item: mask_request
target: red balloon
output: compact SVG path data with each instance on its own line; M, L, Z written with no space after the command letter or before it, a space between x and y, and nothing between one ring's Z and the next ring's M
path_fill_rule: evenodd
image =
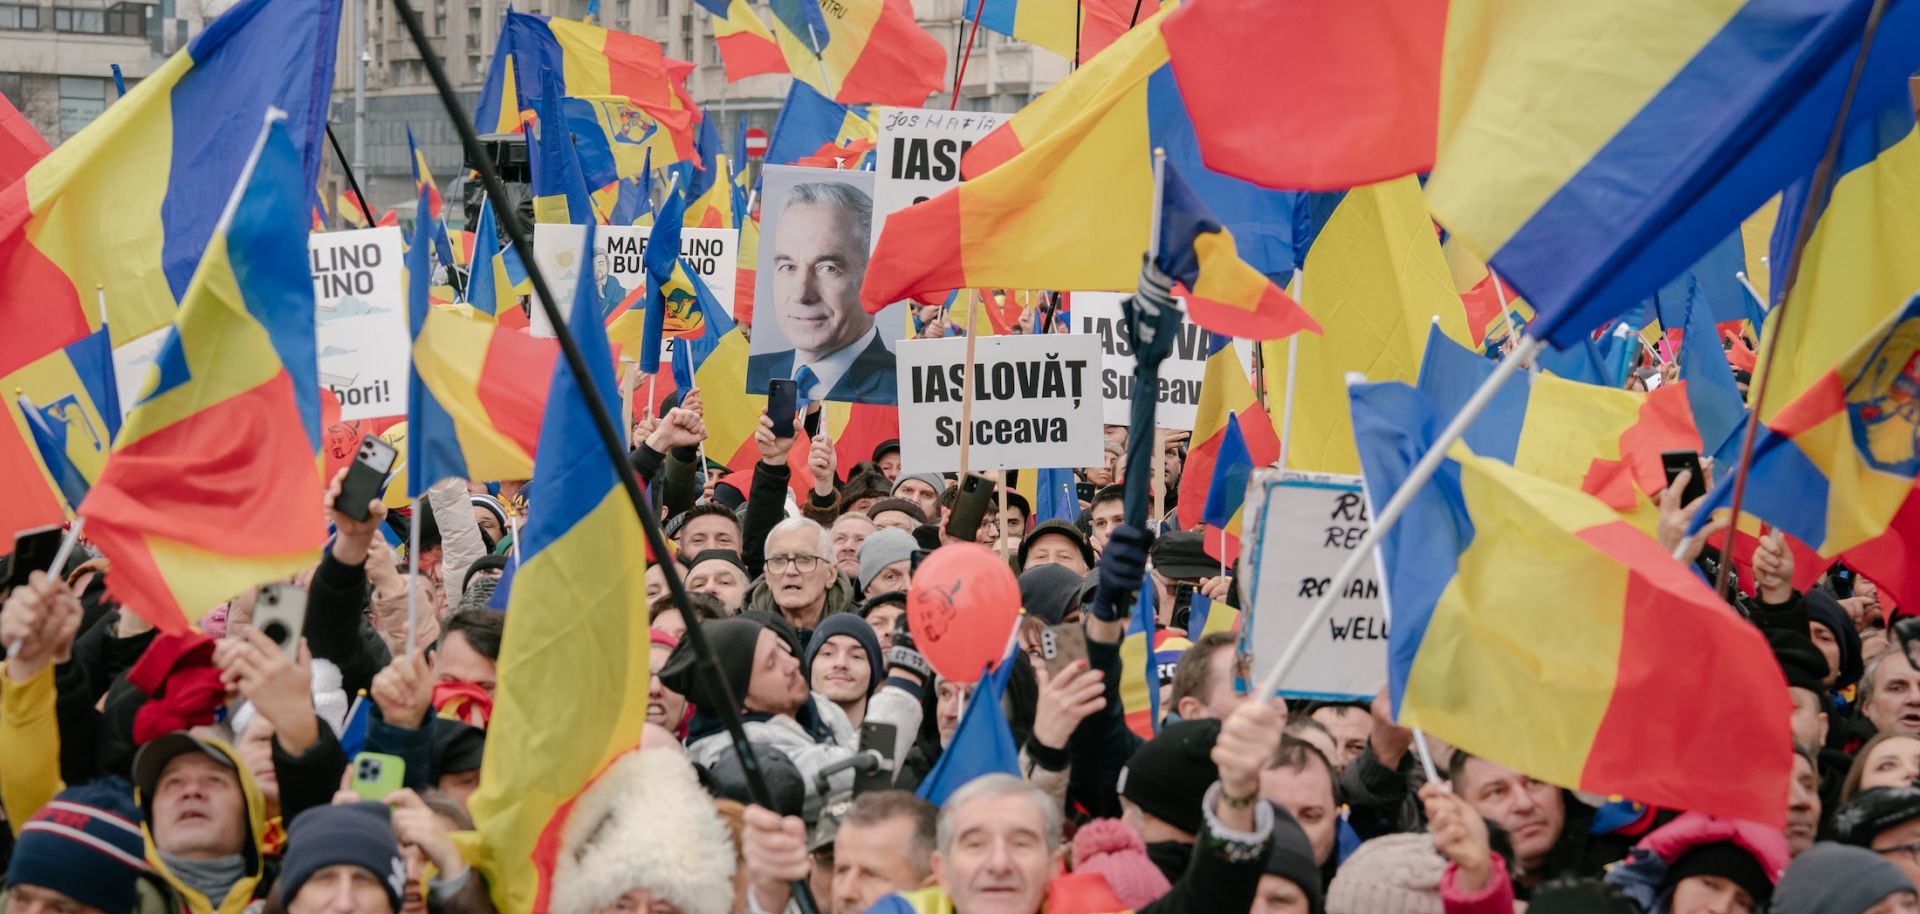
M1021 602L1017 580L1008 565L995 551L975 543L954 543L930 552L912 576L907 599L908 629L917 648L943 678L964 683L976 683L986 669L1002 659L1014 630Z

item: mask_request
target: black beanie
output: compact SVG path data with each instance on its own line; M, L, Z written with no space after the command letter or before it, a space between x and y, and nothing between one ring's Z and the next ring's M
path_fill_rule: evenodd
M1759 861L1749 852L1731 841L1718 841L1692 847L1671 864L1662 885L1663 891L1669 891L1681 881L1691 876L1714 876L1730 881L1745 891L1754 901L1756 907L1763 909L1771 898L1774 882Z
M765 626L758 620L737 616L725 619L704 621L699 623L723 676L732 689L736 703L745 698L750 682L759 634ZM666 687L686 697L698 707L717 708L724 704L708 679L697 671L697 657L690 638L683 637L660 670L659 676Z
M1217 767L1210 756L1220 730L1220 721L1209 719L1174 723L1165 727L1130 758L1120 774L1118 794L1145 812L1187 833L1198 835L1203 821L1202 804L1206 792L1218 778Z
M1061 624L1070 609L1078 607L1083 575L1065 566L1050 563L1032 568L1020 573L1018 579L1021 602L1027 613L1051 625Z
M376 802L358 802L346 804L315 807L300 813L291 823L277 889L282 906L290 905L306 881L325 868L338 865L356 866L372 874L386 892L393 911L400 911L407 872L391 828L388 808Z
M485 730L450 718L437 718L432 721L432 742L430 752L430 774L434 779L447 774L479 770L484 756Z
M1774 629L1766 632L1771 649L1784 674L1789 687L1805 689L1819 695L1825 692L1824 680L1828 670L1826 659L1808 637L1797 632Z
M1324 889L1310 840L1291 813L1279 805L1270 803L1274 816L1272 834L1273 846L1265 866L1264 873L1290 881L1307 897L1310 914L1324 914Z
M1802 600L1811 624L1824 626L1832 633L1839 647L1839 671L1833 688L1844 689L1859 682L1864 670L1864 665L1859 633L1835 597L1820 588L1812 588L1807 591Z

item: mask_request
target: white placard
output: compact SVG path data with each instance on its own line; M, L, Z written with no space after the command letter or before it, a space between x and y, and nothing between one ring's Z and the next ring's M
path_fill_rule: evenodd
M632 297L634 308L642 306L645 284L644 253L652 230L650 226L597 226L595 233L595 260L593 273L600 285L602 313L609 313L622 302ZM681 256L708 287L727 314L732 315L737 274L738 230L715 228L683 228ZM544 222L535 226L534 260L563 303L562 312L570 305L581 270L580 255L584 240L585 226ZM528 330L532 336L551 338L555 335L543 308L536 302L531 311Z
M932 109L892 108L880 112L873 208L873 235L877 239L886 216L961 184L960 159L971 145L1008 120L1008 115L986 112L964 112Z
M395 226L309 235L311 273L316 300L316 337L321 386L332 390L341 404L341 419L347 421L405 415L407 407L407 389L411 355L401 231Z
M976 339L972 413L973 436L968 464L970 470L1094 466L1105 458L1097 381L1101 356L1098 342L1090 336L1055 334L1035 336L987 336ZM961 338L902 341L897 356L903 472L943 472L959 470L967 340Z
M1135 361L1125 338L1121 302L1127 297L1125 293L1101 292L1073 292L1071 298L1072 332L1096 335L1104 352L1100 388L1104 399L1103 420L1108 425L1130 425ZM1191 432L1197 420L1197 407L1211 339L1211 333L1184 317L1173 353L1160 366L1156 428ZM1240 357L1243 368L1251 370L1252 344L1242 338L1232 343ZM1184 309L1184 298L1175 300Z
M1247 605L1253 607L1242 627L1256 675L1262 676L1291 640L1337 570L1369 530L1370 518L1359 477L1268 470L1256 473L1247 496L1243 530L1243 575ZM1286 696L1369 701L1387 681L1387 626L1377 565L1370 563L1348 584L1300 658L1284 678L1279 691Z

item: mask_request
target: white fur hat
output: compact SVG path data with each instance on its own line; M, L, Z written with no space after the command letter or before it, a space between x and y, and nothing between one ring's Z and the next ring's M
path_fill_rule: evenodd
M728 914L732 906L736 857L729 830L700 786L690 762L678 752L634 750L622 755L581 794L566 819L552 879L550 914L595 914L632 889L650 889L656 899L671 903L684 914Z

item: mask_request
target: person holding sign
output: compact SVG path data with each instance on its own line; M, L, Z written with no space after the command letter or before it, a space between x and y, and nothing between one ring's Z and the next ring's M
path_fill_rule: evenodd
M860 306L859 295L867 267L872 198L858 187L828 180L796 184L788 192L786 205L773 227L772 303L779 331L789 348L753 353L748 362L748 391L764 392L773 378L792 378L800 381L798 395L806 401L832 400L895 405L895 358L875 328L875 319Z

